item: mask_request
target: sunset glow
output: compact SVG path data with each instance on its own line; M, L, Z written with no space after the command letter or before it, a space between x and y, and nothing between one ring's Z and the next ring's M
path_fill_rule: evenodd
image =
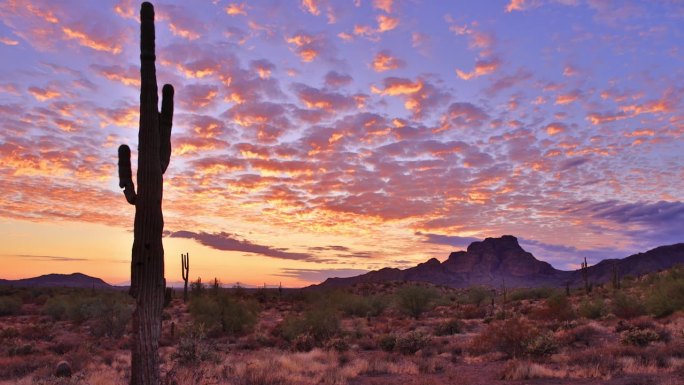
M225 284L303 286L334 276L347 276L385 267L409 267L433 257L441 260L475 240L507 234L517 235L523 248L560 269L574 269L585 256L591 264L608 257L623 257L661 245L684 242L684 42L684 3L662 1L526 0L503 1L352 0L172 1L156 4L157 79L176 88L171 163L164 177L166 280L181 282L180 254L190 252L190 278L219 279ZM0 208L1 278L15 279L50 273L82 272L118 285L129 282L134 208L127 204L117 182L117 146L130 145L134 170L137 164L139 80L138 1L0 1Z

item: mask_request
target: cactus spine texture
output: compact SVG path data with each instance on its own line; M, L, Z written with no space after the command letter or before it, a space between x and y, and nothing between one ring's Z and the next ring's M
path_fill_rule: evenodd
M171 153L170 137L172 125L174 88L168 84L163 87L161 113L158 109L158 93L155 64L155 42L154 9L151 3L144 2L141 7L140 17L141 23L141 83L137 181L138 185L137 193L132 178L129 146L123 145L119 147L119 183L129 204L135 205L134 238L132 251L130 295L136 299L136 307L133 316L133 336L130 385L158 385L160 381L158 348L161 329L161 319L165 290L164 265L164 251L162 243L163 221L162 206L163 184L163 174L168 166Z

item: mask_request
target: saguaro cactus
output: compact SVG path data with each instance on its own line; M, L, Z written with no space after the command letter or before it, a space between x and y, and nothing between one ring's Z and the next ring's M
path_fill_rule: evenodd
M182 260L181 259L182 274L182 278L184 281L184 294L183 299L185 303L187 300L188 283L189 275L189 252L185 254L181 254Z
M158 385L160 380L158 348L161 331L161 319L165 290L164 265L164 251L162 242L163 222L162 206L163 184L163 174L168 167L171 151L170 137L172 124L174 88L168 84L163 87L161 113L158 109L158 93L155 64L155 42L154 9L151 3L144 2L141 7L140 15L141 23L141 84L137 181L138 189L136 193L132 177L129 146L123 145L118 148L120 185L128 202L135 206L134 237L132 251L130 295L136 299L136 307L133 316L133 336L130 385Z

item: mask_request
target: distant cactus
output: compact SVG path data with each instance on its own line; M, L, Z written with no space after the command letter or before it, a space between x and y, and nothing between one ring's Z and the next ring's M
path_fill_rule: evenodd
M155 64L155 42L154 9L151 3L144 2L141 7L140 15L141 25L141 82L137 180L138 188L136 192L132 177L129 146L121 145L118 150L120 187L124 189L126 200L135 207L134 238L132 253L130 294L136 299L136 308L133 314L133 335L130 384L135 385L158 385L160 379L158 350L161 331L161 318L166 284L164 276L164 251L162 242L163 222L162 206L163 186L163 175L169 164L171 152L170 136L172 125L174 88L168 84L163 87L161 113L158 109L158 93Z
M587 295L591 292L592 288L589 282L588 277L588 265L585 257L583 262L581 263L581 267L582 275L585 287L585 291Z
M181 254L182 260L182 278L184 281L184 294L183 299L185 303L187 300L188 285L189 273L189 253L185 253L187 254Z

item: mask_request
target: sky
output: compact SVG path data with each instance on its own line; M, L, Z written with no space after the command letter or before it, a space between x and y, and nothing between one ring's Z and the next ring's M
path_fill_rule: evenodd
M158 85L172 83L176 90L171 163L164 177L166 280L173 285L181 280L180 253L190 253L190 279L220 279L223 284L305 286L332 276L348 276L385 267L406 268L433 257L442 260L476 240L508 234L517 236L523 248L559 269L574 270L585 256L592 265L604 258L623 257L661 245L684 242L684 42L684 3L672 0L516 0L468 1L426 0L265 0L259 1L196 0L155 2ZM135 171L139 104L139 3L127 0L80 1L0 0L0 238L1 278L15 279L50 273L82 272L119 285L129 280L134 210L118 186L117 147L128 143Z

